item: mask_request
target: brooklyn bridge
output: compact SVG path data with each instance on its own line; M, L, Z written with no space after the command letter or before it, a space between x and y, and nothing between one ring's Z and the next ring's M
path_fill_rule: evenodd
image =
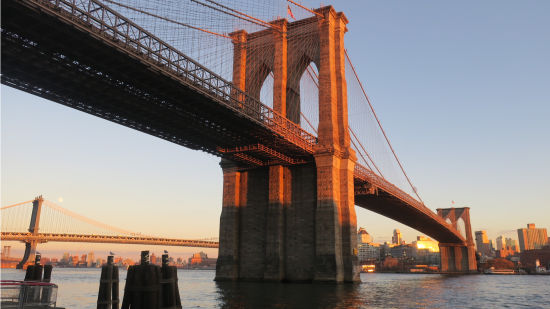
M352 282L359 281L355 206L362 207L407 225L440 241L442 272L467 272L477 270L468 208L430 210L423 202L395 152L377 116L345 48L344 40L348 21L345 15L329 6L311 10L293 1L288 0L289 19L280 18L281 8L238 7L227 1L196 0L172 2L129 0L3 0L2 5L2 83L6 85L186 147L220 157L223 174L223 195L216 280L255 280ZM64 241L68 236L41 234L31 215L30 229L17 239L14 231L2 231L2 239L20 240L27 243L27 258L41 241ZM69 241L84 241L90 237L73 236ZM34 211L43 202L32 201Z

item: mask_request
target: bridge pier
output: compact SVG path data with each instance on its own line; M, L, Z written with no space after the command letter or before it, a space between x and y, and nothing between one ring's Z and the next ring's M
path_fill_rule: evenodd
M448 273L466 273L477 272L477 266L475 254L475 248L472 246L468 246L453 244L440 244L441 272Z
M329 166L320 167L313 163L290 167L280 166L263 167L239 171L238 167L227 160L222 160L222 167L224 175L224 191L223 206L220 221L220 246L216 272L216 280L239 280L305 282L317 281L336 282L358 282L357 254L352 247L356 245L356 223L355 212L343 209L339 190L344 185L337 181L341 173L340 168L332 168L331 161L340 161L331 156L315 159L321 164L328 162Z
M439 243L440 252L441 272L448 273L468 273L477 272L477 264L475 250L471 228L469 210L468 206L463 208L457 208L437 209L437 213L456 229L462 232L466 242L462 244Z

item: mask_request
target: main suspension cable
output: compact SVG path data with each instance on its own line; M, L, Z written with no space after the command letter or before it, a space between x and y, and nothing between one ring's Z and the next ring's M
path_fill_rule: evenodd
M324 18L324 16L323 15L308 8L296 2L291 0L287 0L287 2L289 2L305 10L310 12L311 13L320 17Z

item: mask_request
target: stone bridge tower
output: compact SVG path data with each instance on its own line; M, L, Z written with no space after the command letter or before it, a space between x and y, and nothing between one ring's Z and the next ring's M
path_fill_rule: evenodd
M476 252L475 250L470 221L469 207L462 208L457 208L437 209L437 214L451 224L455 229L460 230L465 233L466 244L449 244L441 243L439 244L441 260L441 272L458 272L462 273L473 272L477 272ZM459 223L462 219L464 225L459 228Z
M223 192L223 205L220 223L220 246L215 280L325 281L332 282L354 282L359 281L353 175L356 157L350 146L348 124L344 42L347 20L345 16L329 6L316 10L319 16L293 22L282 19L272 22L275 28L252 33L241 30L231 34L234 45L233 83L251 96L258 98L263 82L269 73L273 72L273 110L298 124L300 120L299 80L309 64L313 62L319 70L319 112L318 143L314 155L314 162L293 166L276 165L244 169L234 162L222 158L221 165L224 177Z

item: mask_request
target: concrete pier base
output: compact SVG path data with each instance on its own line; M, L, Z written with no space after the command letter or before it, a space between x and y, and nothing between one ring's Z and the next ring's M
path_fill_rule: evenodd
M224 200L220 223L220 247L215 280L220 281L228 280L294 282L311 282L315 281L332 282L357 281L358 277L357 257L350 246L356 245L356 235L349 230L356 227L355 216L345 215L346 225L342 224L341 205L337 202L319 201L317 189L317 167L313 163L290 167L273 166L241 171L229 161L223 160L221 165L224 171ZM349 250L344 252L344 242Z

